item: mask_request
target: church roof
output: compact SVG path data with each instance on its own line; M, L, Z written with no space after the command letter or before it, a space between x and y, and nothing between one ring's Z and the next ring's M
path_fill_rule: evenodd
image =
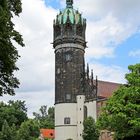
M97 95L100 97L109 98L111 95L112 97L113 92L115 92L121 85L122 84L105 81L102 81L98 80L98 91Z
M41 129L40 131L43 138L54 139L55 135L55 133L54 129Z

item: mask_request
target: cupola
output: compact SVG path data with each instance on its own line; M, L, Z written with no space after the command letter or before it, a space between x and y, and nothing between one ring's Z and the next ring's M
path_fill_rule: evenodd
M74 38L78 38L84 41L85 41L85 37L86 23L86 19L83 18L81 13L77 10L76 11L73 7L73 0L66 0L66 8L63 10L61 10L54 21L54 41L58 39L62 39L67 38L67 39Z

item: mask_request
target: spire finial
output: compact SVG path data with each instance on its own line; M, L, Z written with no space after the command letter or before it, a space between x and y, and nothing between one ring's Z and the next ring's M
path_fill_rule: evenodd
M73 6L72 7L73 3L73 0L66 0L67 9L68 8L72 8Z

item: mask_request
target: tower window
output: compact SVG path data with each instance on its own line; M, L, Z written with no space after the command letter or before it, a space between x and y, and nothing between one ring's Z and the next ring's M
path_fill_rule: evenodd
M84 119L88 118L87 117L88 111L87 106L84 106Z
M78 26L76 32L77 35L82 36L82 27L80 26Z
M70 54L66 54L65 58L67 62L68 61L71 61L72 58Z
M70 124L70 119L71 118L68 117L64 118L64 124Z
M71 100L71 94L66 94L66 100Z
M57 69L57 74L60 74L60 68Z

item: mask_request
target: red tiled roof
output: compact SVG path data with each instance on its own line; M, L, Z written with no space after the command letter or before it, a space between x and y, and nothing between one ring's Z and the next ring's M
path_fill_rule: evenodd
M55 135L54 129L41 129L40 131L44 139L45 138L54 139Z
M106 98L110 97L113 93L115 91L122 85L118 83L109 82L105 81L102 81L98 80L98 96L105 97Z

